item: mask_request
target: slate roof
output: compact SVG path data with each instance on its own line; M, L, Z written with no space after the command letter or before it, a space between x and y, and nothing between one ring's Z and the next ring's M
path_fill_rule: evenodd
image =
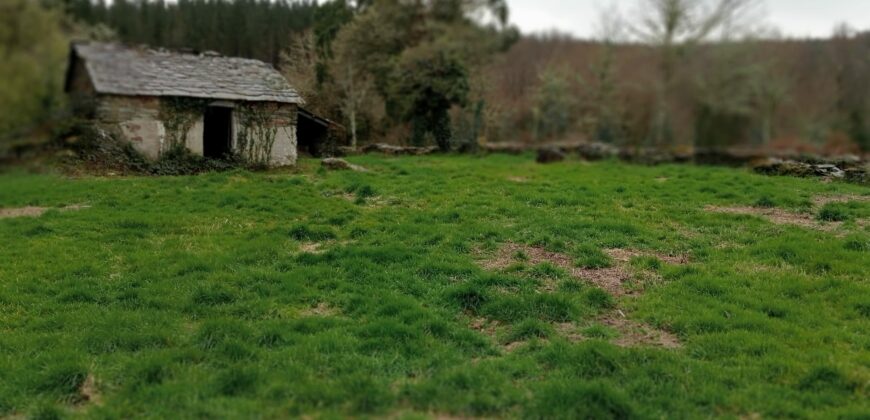
M83 60L86 69L97 93L140 96L175 96L225 100L262 101L301 104L305 103L298 93L279 72L270 65L258 60L220 56L215 54L189 54L142 48L130 48L114 43L78 43L73 45L73 55Z

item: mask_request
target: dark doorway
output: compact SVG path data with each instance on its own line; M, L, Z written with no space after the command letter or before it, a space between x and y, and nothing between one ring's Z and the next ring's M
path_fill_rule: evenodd
M297 148L299 152L315 157L320 157L330 152L327 144L329 133L329 121L319 117L304 109L299 108L298 112L297 135Z
M208 158L223 158L231 153L232 131L232 109L225 107L207 107L204 116L203 143L203 155Z

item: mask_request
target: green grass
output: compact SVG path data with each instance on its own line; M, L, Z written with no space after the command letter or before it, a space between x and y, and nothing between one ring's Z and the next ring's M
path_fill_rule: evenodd
M742 170L685 166L638 167L613 162L536 165L529 156L453 157L405 158L362 157L351 159L372 172L324 172L307 160L296 171L264 173L232 172L191 177L78 179L13 172L0 175L0 207L91 205L79 211L51 210L37 218L0 218L0 416L201 418L208 417L373 416L469 416L541 418L860 417L869 416L870 350L870 228L860 222L870 215L870 202L856 201L815 209L809 204L816 195L869 195L865 187L803 179L758 176ZM602 250L615 247L690 257L689 265L672 265L650 257L634 258L627 267L661 277L638 296L615 298L552 264L533 264L518 254L512 268L488 273L476 261L508 242L533 245L569 255L579 267L608 267L614 263ZM681 339L682 348L618 347L610 342L619 332L596 323L596 318L616 306L634 320L671 331ZM704 205L775 207L845 222L832 231L773 224L760 217L706 212ZM564 337L555 326L571 322L590 339L577 342ZM96 402L82 394L88 378L96 383ZM471 327L477 318L497 327L493 334ZM519 173L527 182L508 181Z

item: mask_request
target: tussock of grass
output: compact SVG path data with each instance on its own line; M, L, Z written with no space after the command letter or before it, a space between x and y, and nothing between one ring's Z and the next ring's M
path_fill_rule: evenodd
M315 162L303 160L293 173L232 171L191 177L65 178L11 172L0 175L0 208L92 206L84 211L49 211L39 217L0 218L0 417L61 418L71 416L117 418L146 417L349 417L429 416L553 418L845 417L865 414L867 374L862 333L870 329L868 266L870 204L862 187L801 179L760 177L741 170L684 166L636 167L613 162L538 166L525 156L387 158L369 156L352 158L372 172L320 172ZM645 276L641 294L609 293L575 273L622 270L631 276ZM99 404L88 397L88 383L98 384ZM487 258L503 259L491 268L480 263ZM802 219L777 224L776 215ZM320 243L315 253L299 250ZM726 215L704 208L731 209Z

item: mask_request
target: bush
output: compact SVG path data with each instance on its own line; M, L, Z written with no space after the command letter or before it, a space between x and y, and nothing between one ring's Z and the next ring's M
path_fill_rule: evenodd
M244 164L238 157L230 156L221 160L208 158L194 154L184 147L176 147L162 154L156 162L150 163L147 173L155 175L192 175L207 172L217 172L229 170L245 166Z
M76 135L77 140L72 144L72 149L76 154L76 161L71 163L82 165L91 169L98 169L128 173L147 173L150 165L148 161L128 142L122 141L103 131L91 126L71 128Z
M105 131L88 124L78 122L65 128L60 136L69 139L70 146L75 155L70 163L76 166L82 166L93 171L111 171L126 174L157 175L192 175L201 173L225 171L248 166L239 156L228 156L223 159L213 159L194 154L185 147L179 146L162 153L159 159L155 161L147 159L128 142L124 141Z
M823 207L819 212L817 216L819 220L831 222L838 222L847 220L849 218L849 214L842 208L836 205L828 204Z

